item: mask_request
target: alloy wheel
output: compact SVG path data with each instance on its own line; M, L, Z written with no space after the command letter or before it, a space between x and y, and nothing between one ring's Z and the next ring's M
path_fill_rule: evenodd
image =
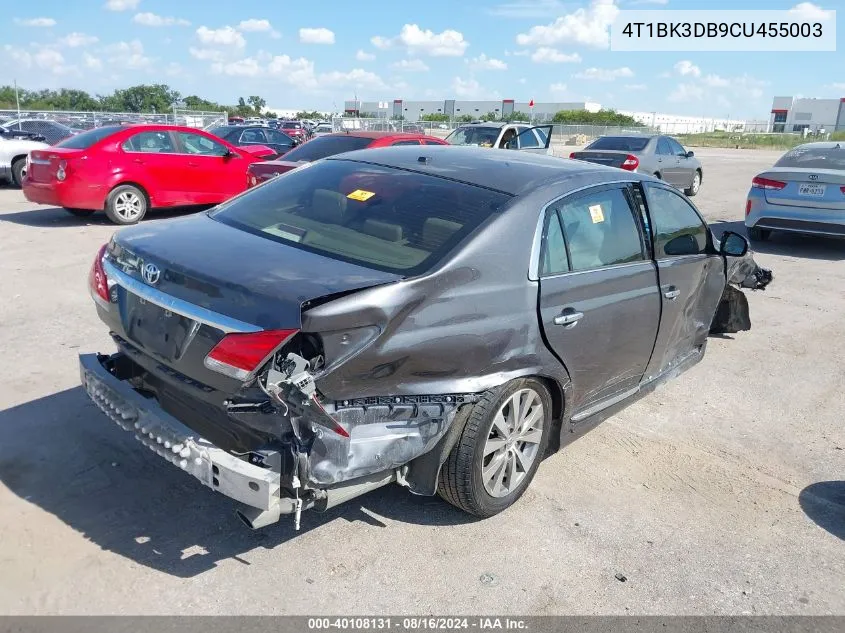
M140 197L135 193L131 191L122 191L117 196L114 203L114 211L118 216L127 221L131 221L137 218L142 214L144 204Z

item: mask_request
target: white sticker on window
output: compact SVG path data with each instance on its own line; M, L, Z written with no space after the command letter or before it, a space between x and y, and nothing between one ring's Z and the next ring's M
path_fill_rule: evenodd
M604 222L605 218L603 212L603 210L600 204L592 205L588 206L593 223L599 223Z

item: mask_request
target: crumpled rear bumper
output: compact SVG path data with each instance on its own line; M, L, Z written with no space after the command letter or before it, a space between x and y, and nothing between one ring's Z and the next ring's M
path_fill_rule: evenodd
M79 358L82 385L95 404L113 421L125 430L134 433L136 439L159 456L195 477L203 484L237 501L259 509L288 514L294 512L294 499L280 496L280 474L241 459L197 436L195 432L161 409L154 399L146 399L128 385L110 373L102 364L101 357L95 354L81 354Z

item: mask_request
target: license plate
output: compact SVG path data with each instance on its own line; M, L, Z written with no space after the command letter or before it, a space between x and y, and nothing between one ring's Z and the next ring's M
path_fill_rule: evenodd
M822 197L825 195L826 187L825 185L809 184L799 184L799 195L815 197Z

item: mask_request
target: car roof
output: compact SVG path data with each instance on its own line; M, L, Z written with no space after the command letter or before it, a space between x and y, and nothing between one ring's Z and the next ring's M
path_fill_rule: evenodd
M659 136L666 136L662 134L648 133L625 132L621 133L605 134L598 138L655 138Z
M619 169L586 162L569 160L558 157L519 151L492 151L480 148L444 145L428 145L424 146L397 146L353 151L327 158L327 160L351 160L424 173L460 181L514 195L521 195L573 175L590 173L607 174L609 180L618 179ZM625 176L635 181L642 179L639 174L629 173Z
M511 124L511 122L497 121L483 122L485 121L472 121L474 122L461 123L460 127L482 126L487 127L503 127Z
M802 144L792 149L795 149L841 149L845 148L845 143L834 141L819 141L817 142L813 142Z
M379 139L387 137L408 138L418 138L426 135L418 133L414 133L389 131L351 130L347 132L338 132L326 135L322 138L340 136L345 136L362 138Z

